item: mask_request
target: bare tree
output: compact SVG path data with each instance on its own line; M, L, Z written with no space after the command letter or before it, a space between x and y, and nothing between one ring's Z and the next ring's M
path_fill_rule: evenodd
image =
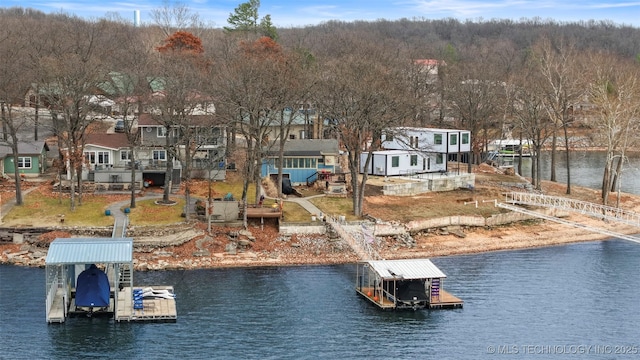
M23 205L23 200L21 186L21 178L19 160L19 154L20 132L24 132L29 124L25 119L17 116L13 110L13 105L22 103L24 93L30 86L31 78L25 68L23 59L26 51L26 43L23 36L19 32L21 19L15 18L3 19L4 26L0 30L0 119L2 123L2 142L6 142L12 150L15 184L16 205Z
M198 38L188 32L180 31L166 39L164 45L158 47L157 59L156 76L163 85L163 91L151 99L154 109L151 113L151 117L165 128L165 149L167 157L163 201L168 203L173 182L173 173L174 163L178 157L177 148L181 136L180 131L191 129L190 122L195 111L203 106L202 92L205 72L208 66L202 55L203 51L201 42ZM185 195L188 202L190 197L189 184L189 160L187 159L187 168L182 170L187 177ZM189 137L188 131L182 135ZM186 151L187 156L190 151ZM189 146L188 142L184 145Z
M538 60L539 70L545 80L545 106L549 117L554 123L557 129L563 129L567 176L567 186L566 193L571 195L571 172L570 157L571 149L568 129L574 119L571 111L572 107L584 93L584 88L581 84L581 73L577 64L579 56L574 44L563 38L555 39L544 37L534 46L533 51ZM552 140L551 181L556 181L555 164L557 137L554 131Z
M548 117L545 107L543 85L543 80L534 63L527 61L526 65L522 68L518 76L514 77L514 90L513 114L516 126L520 132L529 142L532 159L531 175L532 183L537 190L541 190L541 152L555 127Z
M397 48L385 47L380 43L353 41L350 45L351 52L338 58L328 59L323 65L320 100L323 118L331 119L343 145L347 149L354 214L361 217L363 210L363 205L367 176L366 172L360 177L361 154L369 152L363 168L367 168L371 160L373 151L380 149L382 132L389 127L401 126L406 119L412 119L415 113L413 107L409 105L408 98L407 71L412 64L408 57L399 56ZM343 41L350 41L355 39L339 39Z
M446 92L453 114L458 120L457 127L469 130L473 134L472 141L472 157L468 162L468 172L471 172L472 164L479 164L481 160L481 154L488 140L496 136L492 132L499 127L495 125L501 122L501 117L506 83L502 81L501 75L493 66L487 55L475 57L470 61L456 63L455 68L449 67L449 79Z
M442 93L443 82L441 76L447 63L436 59L415 59L408 70L407 77L407 84L417 109L416 118L412 121L412 125L422 127L433 126L441 117L441 112L443 100Z
M66 161L71 187L71 209L76 210L75 194L77 182L79 195L78 199L80 205L82 200L82 180L80 174L84 164L84 136L90 123L95 119L92 115L95 108L90 101L90 95L107 76L103 61L110 52L108 36L105 32L106 24L102 22L85 22L78 19L66 19L50 26L47 38L50 42L47 50L48 56L42 57L39 62L38 80L42 94L50 105L50 109L57 125L57 133L66 149Z
M254 183L256 188L255 200L257 204L260 194L260 167L265 154L273 144L269 136L273 126L280 120L282 115L281 111L285 105L282 97L277 96L281 92L282 78L282 66L286 63L286 59L280 46L268 37L263 37L255 41L242 41L235 46L227 48L229 52L220 56L215 64L213 77L217 96L217 114L241 135L245 143L245 151L246 157L243 170L244 177L242 198L244 209L244 225L247 226L246 212L249 183Z
M201 31L205 28L198 14L194 12L186 5L178 1L172 2L169 0L164 0L162 7L151 10L150 14L153 21L162 31L165 37L168 37L175 32L179 30L187 30L191 32L196 36L200 37Z
M114 56L109 58L111 69L119 69L110 72L101 87L104 93L113 100L124 123L124 130L129 147L128 160L131 165L130 200L130 208L136 208L136 171L141 169L137 166L138 161L136 157L140 143L140 135L136 125L139 114L144 111L144 104L148 101L151 91L150 82L154 80L154 64L152 60L155 51L144 29L137 28L125 23L121 22L113 24L111 33L113 34L112 41L116 42L114 46Z
M635 135L640 128L640 121L638 117L640 113L640 83L638 79L639 74L636 64L626 63L611 54L592 54L589 58L592 71L589 89L589 101L596 106L594 122L598 143L604 145L606 150L606 161L604 167L601 193L604 205L608 205L610 192L619 189L620 179L626 157L626 151L637 141ZM619 193L617 199L619 204Z
M291 126L302 117L305 119L305 138L309 139L313 137L309 116L316 115L317 110L312 102L312 92L317 86L313 71L316 69L314 62L303 53L297 52L285 51L282 55L283 57L276 68L278 72L277 76L283 79L283 86L274 93L274 106L280 110L280 115L275 118L276 125L278 129L278 135L276 139L278 143L278 155L279 163L283 164L284 158L284 154L286 142L289 138ZM283 166L278 166L277 185L279 197L282 197Z

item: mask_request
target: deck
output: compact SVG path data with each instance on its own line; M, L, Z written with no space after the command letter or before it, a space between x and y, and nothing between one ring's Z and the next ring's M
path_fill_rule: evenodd
M63 298L64 290L61 288L57 289L52 306L47 318L47 323L65 323L66 317L79 316L90 316L94 317L105 316L113 316L115 311L115 317L116 321L155 322L173 322L177 321L177 316L176 303L175 299L143 299L143 309L133 309L132 287L124 287L118 294L117 304L112 296L110 300L110 305L106 308L91 310L75 306L74 298L70 299L70 304L65 314L63 303ZM153 289L160 290L168 290L173 294L173 287L169 286L154 286Z
M117 311L115 317L115 321L142 322L174 322L177 320L176 299L155 298L151 299L143 299L143 309L133 309L133 302L132 287L126 287L119 291L118 298ZM173 286L151 286L156 290L167 290L173 294Z
M268 207L247 207L247 218L281 218L282 212L278 208Z
M428 304L428 309L440 309L463 308L463 301L455 296L441 289L438 297L432 297ZM396 304L390 299L385 296L380 297L380 288L376 294L373 287L362 287L361 290L356 289L356 292L380 308L391 310L396 308ZM378 294L378 300L374 299Z

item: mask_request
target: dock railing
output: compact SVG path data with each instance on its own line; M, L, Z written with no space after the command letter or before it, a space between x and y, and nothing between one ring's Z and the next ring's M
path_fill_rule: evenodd
M620 208L562 197L551 196L533 193L516 192L506 193L505 202L512 204L519 204L555 208L563 210L577 212L582 214L604 219L625 223L633 226L640 227L640 214L625 210Z
M640 238L630 235L615 232L610 230L568 220L530 210L514 205L515 204L520 204L541 206L566 210L623 223L635 226L640 226L640 224L633 221L636 218L632 212L627 212L626 216L622 216L623 210L619 213L621 217L617 217L607 213L607 206L580 201L559 201L565 198L555 197L536 196L530 197L515 195L527 193L511 193L507 195L507 203L497 203L496 206L509 210L526 214L535 217L556 222L609 236L609 237L622 239L638 243L640 243ZM585 205L582 208L577 205ZM534 203L533 199L538 201Z

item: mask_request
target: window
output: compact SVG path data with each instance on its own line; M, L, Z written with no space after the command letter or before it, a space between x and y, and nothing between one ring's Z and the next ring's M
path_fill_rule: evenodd
M162 161L166 160L166 151L164 150L153 150L153 160L158 161Z
M31 169L32 165L31 161L33 160L29 157L18 157L18 168L21 169Z
M410 160L410 165L413 166L417 166L418 162L418 156L416 155L411 155Z
M131 151L129 150L121 150L120 153L120 160L124 161L131 160Z
M434 134L434 144L437 145L441 145L442 143L442 134Z
M457 145L457 134L451 134L450 137L450 145Z
M296 138L297 137L293 134L290 134L289 137L289 139L295 140Z
M393 141L394 139L394 134L391 132L386 132L385 135L385 141Z
M414 148L418 148L418 137L416 136L411 136L410 139L410 147Z
M468 133L465 133L461 134L461 144L465 145L468 144L469 144L469 135Z
M110 152L108 151L97 151L95 152L86 152L84 153L85 161L89 164L95 165L97 164L99 165L110 164Z
M165 127L161 127L163 126L157 128L157 137L166 137L167 132Z
M392 156L392 167L394 168L399 167L399 156Z
M96 163L96 159L95 154L94 152L85 152L84 155L85 155L85 159L88 164L94 164Z
M284 165L283 168L304 168L313 169L317 168L318 159L312 158L287 158L282 160ZM274 161L275 167L278 168L279 166L279 162L277 158Z
M98 151L97 153L96 151L97 164L108 164L110 163L109 158L109 152L105 151Z
M436 157L436 164L443 164L443 154L437 154Z

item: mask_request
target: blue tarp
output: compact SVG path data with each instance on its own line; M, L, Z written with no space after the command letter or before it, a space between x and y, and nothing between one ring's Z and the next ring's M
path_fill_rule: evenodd
M75 302L76 306L87 307L105 307L109 306L110 292L110 287L108 277L104 272L97 268L95 264L92 264L89 268L83 271L78 277L77 281Z

